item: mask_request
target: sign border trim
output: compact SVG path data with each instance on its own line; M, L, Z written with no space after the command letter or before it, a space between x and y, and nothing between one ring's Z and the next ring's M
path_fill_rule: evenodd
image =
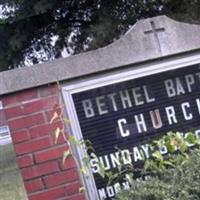
M200 52L189 55L187 55L180 57L176 56L170 59L164 59L161 61L157 61L152 64L146 63L136 67L127 69L125 66L120 72L115 70L115 72L107 73L103 75L105 76L99 75L93 75L93 77L83 78L84 79L66 83L68 84L64 83L62 89L62 93L65 105L66 112L69 119L71 121L70 126L71 135L75 136L77 140L83 139L81 129L73 100L72 95L76 93L109 85L130 80L147 76L160 73L182 68L197 64L200 64ZM99 199L97 189L94 185L96 185L94 179L91 168L86 175L81 176L82 180L85 185L88 199L93 200ZM83 166L83 158L86 154L86 150L82 148L78 147L74 147L73 150L76 157L78 155L79 167Z

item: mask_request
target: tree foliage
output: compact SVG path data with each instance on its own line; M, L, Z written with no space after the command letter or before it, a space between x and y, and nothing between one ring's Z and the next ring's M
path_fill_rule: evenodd
M70 54L74 54L104 46L110 43L128 30L128 28L141 18L146 18L163 14L167 15L178 20L195 23L200 23L200 0L108 0L37 0L0 0L1 10L2 14L0 20L0 70L11 69L17 67L26 65L28 62L33 64L61 57L64 49Z

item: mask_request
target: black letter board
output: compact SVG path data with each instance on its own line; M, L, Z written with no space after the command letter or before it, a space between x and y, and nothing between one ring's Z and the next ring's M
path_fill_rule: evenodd
M123 150L125 163L130 161L135 165L141 161L140 149L147 157L146 146L141 147L149 142L153 137L164 134L169 131L181 131L185 133L193 128L199 135L200 123L200 74L199 65L191 66L165 72L131 80L116 83L72 94L73 99L83 138L91 141L96 152L97 157L107 170L114 170L117 166L117 152L116 147ZM107 186L105 181L99 176L97 164L94 159L91 165L97 189L99 195L99 199L112 199L116 191L116 185L111 186Z

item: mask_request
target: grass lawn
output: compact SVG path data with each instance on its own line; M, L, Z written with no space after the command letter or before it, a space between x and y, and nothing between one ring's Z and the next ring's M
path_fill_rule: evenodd
M13 149L12 144L11 144L4 146L0 146L0 200L27 200L26 192L25 192L21 176L20 176L19 172L15 158Z

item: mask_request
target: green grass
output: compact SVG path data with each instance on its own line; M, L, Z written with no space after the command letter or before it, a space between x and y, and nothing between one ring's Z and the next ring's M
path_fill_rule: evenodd
M3 200L27 200L26 192L25 192L22 179L19 172L15 158L13 148L11 144L10 145L2 146L0 146L0 199Z

